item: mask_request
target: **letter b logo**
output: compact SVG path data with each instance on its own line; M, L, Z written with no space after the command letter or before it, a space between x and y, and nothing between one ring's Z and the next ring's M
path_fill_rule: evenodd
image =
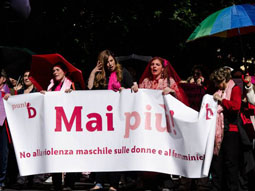
M32 104L28 103L27 104L28 117L30 118L34 118L36 115L36 109L32 107L29 106Z

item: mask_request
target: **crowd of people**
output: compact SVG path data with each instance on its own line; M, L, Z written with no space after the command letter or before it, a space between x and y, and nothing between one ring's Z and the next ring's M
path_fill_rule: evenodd
M170 94L188 106L199 111L201 99L205 93L211 94L218 103L215 142L213 159L211 165L210 172L206 178L192 179L172 175L150 172L99 172L93 173L94 186L89 190L102 190L108 182L108 191L115 191L119 189L119 185L123 176L128 177L136 182L136 189L161 190L220 190L224 191L255 190L254 179L255 175L254 128L255 121L254 117L255 113L255 87L252 82L253 77L248 74L243 76L244 90L232 78L233 69L229 67L225 67L219 68L212 72L207 80L203 74L202 66L195 65L192 70L191 75L187 80L182 80L172 66L168 60L160 57L154 57L150 60L138 82L133 82L132 75L117 60L113 53L109 50L104 50L99 53L96 65L91 72L86 84L88 90L102 89L116 91L122 91L123 89L130 88L135 93L142 89L150 89L161 90L163 95ZM44 181L44 178L39 175L24 177L20 177L17 170L14 172L8 172L8 163L13 158L11 139L5 114L0 112L0 191L4 189L4 184L16 183L21 178L25 179L32 184L36 180ZM1 69L0 78L0 90L2 98L8 100L9 97L18 94L24 94L38 92L34 84L29 80L30 71L25 71L22 78L18 82ZM47 90L39 91L43 94L47 91L61 91L67 93L73 91L82 89L79 83L74 83L69 75L68 69L63 62L56 62L52 68L52 79L49 83ZM54 190L72 190L75 186L75 182L80 177L80 173L75 173L52 173L53 187ZM188 90L187 87L195 89L195 95L192 95L192 91ZM62 180L63 174L65 174L64 187L62 184ZM178 180L178 186L173 182L176 177ZM0 103L0 109L3 108L3 100ZM7 179L7 174L15 174L11 176Z

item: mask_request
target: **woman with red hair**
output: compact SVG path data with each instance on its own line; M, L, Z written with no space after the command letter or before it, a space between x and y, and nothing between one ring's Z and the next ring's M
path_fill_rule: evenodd
M162 94L165 95L170 94L188 106L188 100L182 88L178 84L181 80L180 78L168 60L160 57L153 57L149 62L139 81L139 88L159 90L162 90ZM158 189L160 187L168 189L167 187L172 187L174 184L171 179L170 175L160 173L148 172L141 173L143 174L137 173L140 174L144 186L154 190ZM134 84L132 87L133 92L138 92L138 85ZM156 179L156 184L155 182Z
M188 105L188 100L183 90L178 84L179 83L181 79L180 78L168 60L165 59L160 57L153 57L149 62L139 81L139 88L162 90L163 95L171 94L172 95L185 104ZM138 91L138 85L136 84L131 87L134 92Z

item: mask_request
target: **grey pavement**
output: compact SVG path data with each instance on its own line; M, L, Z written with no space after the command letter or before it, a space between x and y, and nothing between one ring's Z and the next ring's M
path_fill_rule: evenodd
M53 186L52 187L52 183L43 183L34 185L27 187L29 186L10 186L10 188L5 188L4 191L15 191L19 190L26 191L35 191L52 190ZM81 190L85 191L89 191L89 189L93 187L93 185L92 183L80 182L76 182L75 185L75 189L72 190L75 191L81 191Z
M147 187L146 189L142 183L141 185L141 182L137 180L131 179L125 178L127 179L123 179L123 181L120 185L119 191L151 191L155 190L156 187L158 187L155 180L150 178L150 181L146 183ZM42 181L39 183L35 183L31 186L27 186L27 184L19 184L8 186L3 190L7 191L16 191L20 190L25 191L36 191L51 190L53 191L53 187L51 177L49 177L46 181ZM87 191L94 186L93 179L81 177L78 181L75 182L75 185L73 191ZM174 178L172 183L174 183L171 187L173 188L169 190L172 191L176 190L179 181L178 179L174 180ZM104 186L106 188L102 190L104 191L108 191L109 186L110 185L106 183Z

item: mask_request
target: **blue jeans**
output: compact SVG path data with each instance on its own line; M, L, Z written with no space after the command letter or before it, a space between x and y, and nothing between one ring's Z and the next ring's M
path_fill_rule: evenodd
M1 126L0 127L0 186L3 186L5 181L7 168L8 156L8 138L5 125Z

